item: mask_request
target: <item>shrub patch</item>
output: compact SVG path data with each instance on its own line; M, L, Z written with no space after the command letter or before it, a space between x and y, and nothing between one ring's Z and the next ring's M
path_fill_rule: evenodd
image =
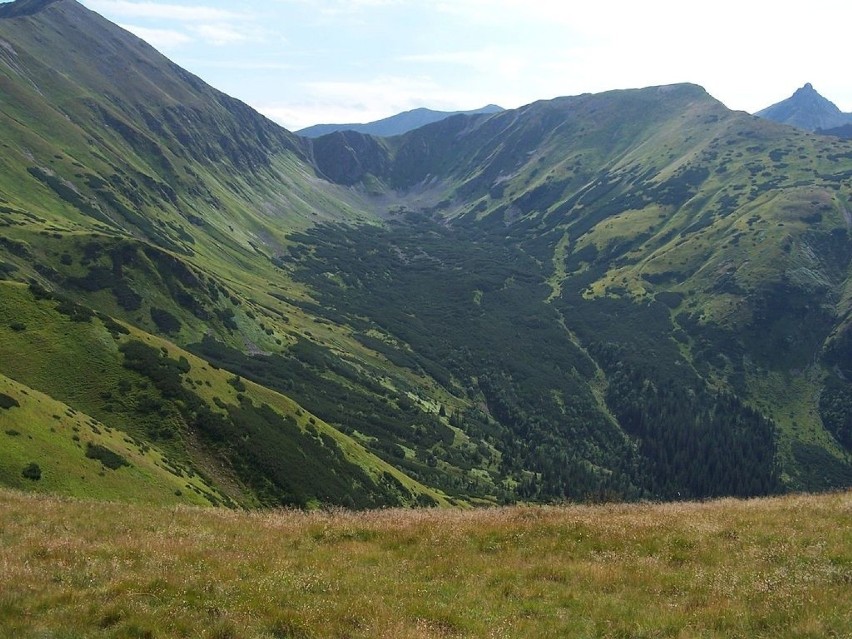
M41 480L42 472L38 464L32 462L23 469L21 473L24 478L34 481Z
M104 466L112 470L116 470L124 466L131 466L124 457L105 447L97 444L87 443L86 458L99 460Z
M20 406L19 402L14 398L6 394L0 393L0 409L9 409Z

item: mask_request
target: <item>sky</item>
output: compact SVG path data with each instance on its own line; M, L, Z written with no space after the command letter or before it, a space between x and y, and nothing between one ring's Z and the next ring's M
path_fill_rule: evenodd
M852 83L848 70L852 1L812 0L804 4L749 0L702 2L663 0L589 0L582 2L539 0L229 0L81 0L82 4L148 41L178 64L293 131L318 123L364 123L422 106L439 110L468 110L495 103L507 109L558 96L684 82L698 83L730 108L753 112L788 97L807 81L844 111L852 112Z

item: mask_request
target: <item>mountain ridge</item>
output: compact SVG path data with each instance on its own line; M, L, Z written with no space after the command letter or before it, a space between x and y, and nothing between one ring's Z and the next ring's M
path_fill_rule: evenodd
M296 134L305 137L315 138L342 131L351 131L381 137L400 135L425 125L459 115L488 115L504 111L500 106L490 104L478 109L463 111L440 111L421 107L390 116L379 120L367 123L335 124L318 124L298 130Z

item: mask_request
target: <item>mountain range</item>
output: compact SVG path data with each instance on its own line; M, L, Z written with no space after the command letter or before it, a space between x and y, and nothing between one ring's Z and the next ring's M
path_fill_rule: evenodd
M732 111L695 85L683 84L560 98L491 114L457 115L390 138L344 130L314 139L292 134L164 58L155 49L72 0L20 0L0 8L0 434L0 483L16 488L159 503L373 507L561 500L680 499L852 486L852 297L850 293L852 144Z
M498 113L502 111L501 107L492 104L478 109L467 111L438 111L425 108L418 108L391 116L374 122L357 124L318 124L297 131L298 135L313 138L341 131L354 131L365 134L384 137L400 135L420 127L458 115L474 115Z
M850 138L848 131L852 126L852 114L842 112L835 104L818 93L811 83L807 83L790 97L755 113L756 116L809 131ZM298 135L314 138L342 131L352 131L380 137L386 137L403 134L426 125L457 115L473 115L498 113L504 109L495 105L489 105L478 110L447 112L421 108L408 111L374 122L359 124L318 124L296 131Z

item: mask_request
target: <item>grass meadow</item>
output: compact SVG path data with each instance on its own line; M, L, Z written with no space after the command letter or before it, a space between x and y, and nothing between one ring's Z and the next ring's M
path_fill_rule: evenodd
M582 637L781 637L844 638L852 635L852 493L695 503L501 508L475 510L389 510L366 512L235 511L189 507L160 507L73 500L2 491L0 495L0 636L30 638L127 637L291 638Z

